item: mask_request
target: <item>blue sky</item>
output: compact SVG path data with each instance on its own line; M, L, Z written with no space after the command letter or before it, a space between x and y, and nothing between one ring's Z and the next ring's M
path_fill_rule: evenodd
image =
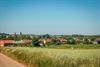
M11 33L15 33L15 32L19 33L20 32L34 34L86 34L90 35L95 34L100 34L100 1L98 0L0 0L0 32Z

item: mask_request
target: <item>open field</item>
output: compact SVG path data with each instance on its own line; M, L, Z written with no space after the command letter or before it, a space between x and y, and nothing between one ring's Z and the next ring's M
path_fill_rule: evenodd
M57 49L45 48L41 48L37 47L39 48L33 47L3 47L5 48L1 48L1 52L11 57L16 60L25 64L29 67L100 67L100 49Z
M50 48L65 49L72 49L70 48L79 49L100 49L100 44L95 44L97 45L93 44L64 44L60 45L50 45L45 47Z

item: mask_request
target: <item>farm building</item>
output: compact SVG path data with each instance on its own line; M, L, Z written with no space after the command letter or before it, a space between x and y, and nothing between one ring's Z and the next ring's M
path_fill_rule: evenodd
M10 46L14 44L14 40L0 40L0 46Z
M32 44L32 40L23 40L19 41L14 41L14 46L28 46Z
M19 41L9 40L0 40L0 46L16 46L14 45L19 46L17 45L23 46L27 46L32 44L32 40L23 40Z

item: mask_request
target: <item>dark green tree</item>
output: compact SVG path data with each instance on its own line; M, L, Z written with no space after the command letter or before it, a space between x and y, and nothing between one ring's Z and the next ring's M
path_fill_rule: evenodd
M14 39L15 41L19 40L18 37L18 36L15 31L14 35Z

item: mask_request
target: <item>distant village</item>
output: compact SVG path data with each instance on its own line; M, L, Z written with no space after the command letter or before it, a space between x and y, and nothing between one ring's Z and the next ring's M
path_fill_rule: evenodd
M71 44L75 45L84 44L100 44L100 35L80 35L76 34L70 35L48 35L50 34L40 35L27 34L23 34L21 31L19 34L14 33L14 34L0 33L0 46L19 46L23 47L28 46L42 46L57 45L67 45Z

